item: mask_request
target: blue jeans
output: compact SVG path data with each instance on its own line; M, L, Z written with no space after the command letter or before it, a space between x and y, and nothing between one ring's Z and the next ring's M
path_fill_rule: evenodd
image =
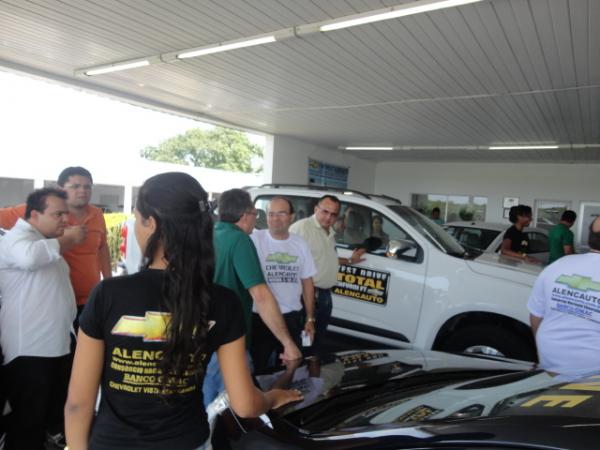
M219 393L225 390L224 384L216 352L214 352L207 366L203 383L203 399L205 410L211 402L217 397Z
M216 352L214 352L207 366L202 388L203 394L203 399L205 410L211 402L222 392L225 391L225 387ZM246 355L249 368L252 373L253 370L253 363L250 354L246 350Z
M332 313L332 303L331 290L327 289L315 288L315 336L313 346L314 352L318 352L320 344L324 338Z

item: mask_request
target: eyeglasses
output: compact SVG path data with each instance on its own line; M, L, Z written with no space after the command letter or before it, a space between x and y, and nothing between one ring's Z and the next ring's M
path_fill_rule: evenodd
M275 217L282 218L289 216L291 213L290 213L286 211L276 211L274 212L270 212L268 213L268 217L273 218Z
M259 215L258 211L254 210L255 211L248 211L244 212L244 215L256 216L254 217L258 218L259 216Z
M333 212L318 206L317 207L324 215L329 216L333 218L337 218L338 216L338 212Z
M66 184L65 183L64 188L68 189L77 190L81 188L87 191L91 191L92 189L92 185L90 184Z

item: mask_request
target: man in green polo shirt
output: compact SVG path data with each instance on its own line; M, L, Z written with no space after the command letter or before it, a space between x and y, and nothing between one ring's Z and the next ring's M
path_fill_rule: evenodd
M560 222L551 229L549 235L549 264L566 255L574 254L574 237L573 233L570 229L573 225L576 219L576 212L569 210L567 210L562 214Z
M277 302L267 285L263 275L260 262L254 245L250 237L256 223L257 212L248 193L240 188L223 192L219 200L219 219L214 228L215 271L214 282L228 288L235 292L241 300L246 324L246 344L248 349L251 344L252 307L254 302L261 319L283 346L282 359L293 360L301 358L301 353L289 333ZM216 356L214 353L206 371L203 389L205 406L209 404L224 388Z

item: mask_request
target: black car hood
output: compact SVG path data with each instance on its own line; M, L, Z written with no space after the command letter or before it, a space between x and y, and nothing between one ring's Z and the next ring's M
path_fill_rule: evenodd
M262 388L289 387L302 389L306 400L271 413L269 426L272 432L295 436L300 440L328 448L360 448L359 442L376 443L379 448L409 448L416 443L438 446L444 443L469 446L474 443L489 445L519 444L527 448L600 448L600 444L591 446L585 441L593 436L600 437L600 378L594 377L573 381L538 369L532 364L501 359L412 350L384 350L374 351L346 352L308 360L298 368L257 377Z
M278 415L284 415L336 397L346 392L372 388L376 389L383 384L401 379L422 379L428 376L454 376L458 379L469 379L511 372L534 370L534 364L501 358L453 354L442 352L407 349L403 350L388 349L367 351L349 351L306 358L302 364L256 377L262 390L268 390L274 387L300 389L304 395L304 401L284 408Z

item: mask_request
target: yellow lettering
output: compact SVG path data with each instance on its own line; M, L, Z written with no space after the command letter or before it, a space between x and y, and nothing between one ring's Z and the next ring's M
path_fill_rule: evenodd
M365 280L364 286L370 288L374 288L375 286L375 281L371 278L369 278Z
M591 396L579 395L541 395L521 405L523 407L530 407L535 405L541 402L543 407L556 407L571 408L578 405L591 398Z

